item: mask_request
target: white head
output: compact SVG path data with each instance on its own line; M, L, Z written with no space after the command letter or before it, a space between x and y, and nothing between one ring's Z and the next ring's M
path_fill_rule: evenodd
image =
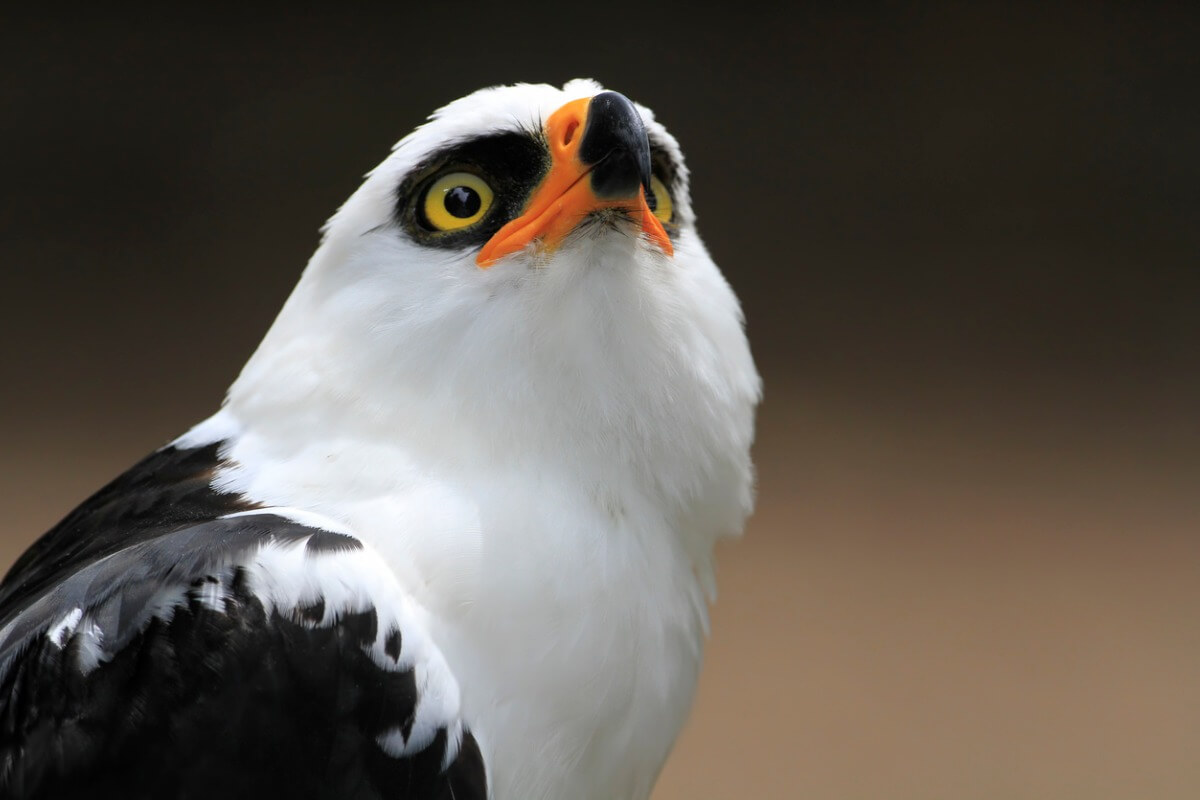
M230 391L228 406L241 423L278 443L309 438L312 431L398 444L436 463L541 461L602 480L615 470L660 492L676 509L692 508L717 486L727 502L713 533L737 532L750 503L749 447L760 383L746 344L738 302L697 236L681 149L651 112L584 79L557 88L545 84L487 88L449 104L400 142L326 225L322 243L266 339Z

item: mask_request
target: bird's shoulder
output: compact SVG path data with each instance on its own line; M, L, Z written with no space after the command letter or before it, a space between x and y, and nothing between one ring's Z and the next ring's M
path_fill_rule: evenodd
M486 797L486 778L478 745L460 717L458 684L421 622L420 611L384 562L350 530L330 519L288 508L261 507L212 487L222 459L220 442L193 447L171 446L155 452L87 500L20 557L0 586L0 797L64 796L83 790L133 797L247 796L457 798Z

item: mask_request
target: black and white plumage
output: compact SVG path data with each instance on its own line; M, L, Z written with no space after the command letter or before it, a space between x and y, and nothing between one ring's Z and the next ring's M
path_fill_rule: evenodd
M257 508L235 495L215 491L209 484L220 463L219 443L198 447L169 447L155 453L96 494L39 541L11 569L0 592L5 613L0 652L3 751L0 766L6 796L68 797L93 792L116 797L284 796L486 798L484 769L476 743L458 719L454 682L430 642L404 640L410 611L384 567L354 537L331 522L290 509Z
M21 557L0 585L0 797L120 796L125 797L646 798L690 706L706 627L714 540L739 533L751 505L750 442L759 387L736 300L696 235L680 148L649 111L586 80L562 87L521 85L484 90L447 106L399 144L334 217L293 295L216 415L140 463L80 506Z

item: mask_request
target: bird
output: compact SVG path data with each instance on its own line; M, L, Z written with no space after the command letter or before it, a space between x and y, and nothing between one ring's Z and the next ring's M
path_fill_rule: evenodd
M692 706L715 590L714 544L740 535L754 504L753 437L761 387L739 301L697 232L682 149L650 110L588 78L562 84L515 84L487 87L448 103L396 144L322 228L320 242L279 314L212 416L138 462L77 507L18 558L0 584L0 797L243 797L543 800L641 800L648 797Z

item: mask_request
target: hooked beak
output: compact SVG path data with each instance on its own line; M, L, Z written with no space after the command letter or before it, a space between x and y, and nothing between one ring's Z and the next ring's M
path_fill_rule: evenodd
M629 99L616 92L604 92L593 97L572 101L551 114L545 125L552 161L549 172L532 194L522 214L502 227L482 248L475 261L484 269L506 256L521 250L537 238L548 248L553 249L591 213L604 209L623 209L639 222L643 233L667 255L674 254L670 238L645 199L650 184L651 166L649 145L642 119Z

